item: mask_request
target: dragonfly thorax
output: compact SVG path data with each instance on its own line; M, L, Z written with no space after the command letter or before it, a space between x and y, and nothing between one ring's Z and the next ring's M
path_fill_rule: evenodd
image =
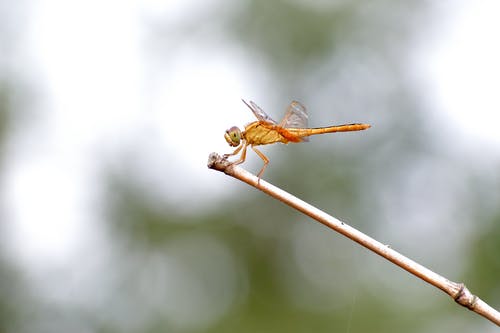
M230 146L235 147L240 145L241 137L241 131L238 127L234 126L225 131L224 137L227 142Z

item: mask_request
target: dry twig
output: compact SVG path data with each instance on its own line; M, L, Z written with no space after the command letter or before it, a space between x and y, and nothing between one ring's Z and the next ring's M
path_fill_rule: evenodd
M388 246L381 243L311 205L261 179L259 180L256 176L237 166L232 164L226 159L213 152L209 157L208 164L209 168L221 171L250 185L260 190L294 208L332 229L353 240L416 276L440 289L449 295L459 304L475 312L500 326L500 313L476 296L471 293L464 284L451 281L421 265L406 257Z

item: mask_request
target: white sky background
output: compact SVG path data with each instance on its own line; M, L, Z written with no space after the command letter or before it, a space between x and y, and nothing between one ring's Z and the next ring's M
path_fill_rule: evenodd
M434 4L437 9L435 14L442 24L432 25L433 30L423 33L415 69L422 70L421 76L427 87L425 91L430 99L434 99L435 109L443 112L441 119L452 122L452 126L463 135L462 141L452 143L456 146L465 145L473 149L486 146L493 150L491 154L498 157L500 152L500 130L498 126L500 118L500 43L497 42L500 25L498 18L500 11L500 2L494 0L476 1L441 1Z
M168 60L163 79L151 85L149 79L156 66L146 67L150 60L144 50L142 25L144 17L155 18L167 13L172 25L191 15L202 15L205 6L198 1L98 1L70 2L61 0L37 1L30 15L30 23L21 47L18 69L35 74L33 80L39 81L39 94L31 112L33 119L9 144L6 181L7 215L11 235L7 237L13 258L35 268L66 264L87 248L90 241L99 242L99 237L93 234L100 223L95 214L97 173L103 165L116 163L115 149L128 145L143 152L134 156L138 174L156 183L165 196L180 201L190 197L192 205L204 198L227 195L226 178L206 169L207 154L212 151L225 152L230 150L223 138L223 132L229 125L243 125L251 120L251 115L241 102L239 98L256 98L256 76L246 70L248 60L242 52L220 48L226 45L184 45ZM415 64L421 78L435 93L435 109L443 112L442 119L450 120L469 145L500 145L500 131L497 127L500 108L498 89L500 85L500 50L496 34L500 29L500 22L495 16L500 10L500 2L492 1L450 3L440 5L441 27L434 25L439 31L427 31L427 42L419 44ZM207 8L214 5L215 0L205 2ZM157 151L164 151L164 156L157 156ZM202 62L199 54L200 50L204 52Z

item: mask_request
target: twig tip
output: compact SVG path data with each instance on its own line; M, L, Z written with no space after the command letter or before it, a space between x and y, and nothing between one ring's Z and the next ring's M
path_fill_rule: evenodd
M231 163L223 156L222 156L215 152L213 152L209 154L207 165L208 168L213 169L220 171L225 171L227 167L231 165Z

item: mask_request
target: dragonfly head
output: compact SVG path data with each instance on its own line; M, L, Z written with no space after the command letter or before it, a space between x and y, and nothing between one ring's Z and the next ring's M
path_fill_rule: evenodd
M227 142L230 146L235 147L240 145L241 137L241 132L239 128L235 126L234 126L225 131L224 137Z

